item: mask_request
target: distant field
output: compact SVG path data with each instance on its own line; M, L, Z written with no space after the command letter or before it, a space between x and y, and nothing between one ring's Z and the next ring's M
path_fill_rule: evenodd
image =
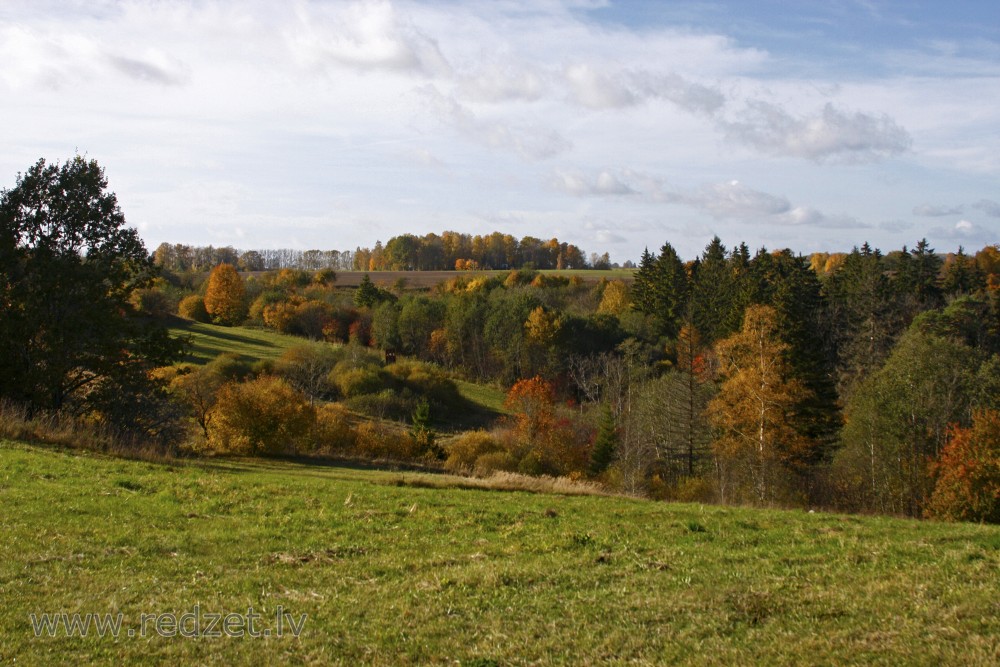
M225 327L178 319L170 329L170 333L175 336L190 336L193 345L183 361L199 365L207 363L222 353L233 353L250 362L277 358L290 347L302 344L304 339L271 331L241 327Z
M1000 527L649 502L621 498L424 488L449 478L240 459L148 464L0 441L0 595L0 663L9 664L443 664L455 665L588 664L775 664L996 665L1000 655ZM122 614L119 637L67 637L64 625L34 637L31 613ZM278 607L285 613L284 637L192 637L196 608L205 633L208 614L234 614L245 634L248 608L258 615L254 631L275 631ZM303 624L298 638L289 636L288 618Z

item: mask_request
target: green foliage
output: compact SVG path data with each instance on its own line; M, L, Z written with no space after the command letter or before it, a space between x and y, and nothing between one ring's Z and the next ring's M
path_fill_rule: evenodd
M883 367L860 384L846 407L846 424L841 435L842 445L835 462L836 477L841 481L843 498L864 508L882 512L920 516L932 488L928 462L936 458L945 444L950 424L968 425L972 402L978 393L976 385L982 358L960 341L928 331L918 320L901 338Z
M690 290L689 279L683 263L670 243L664 243L656 260L646 249L643 255L632 289L633 307L655 319L658 333L671 339L677 335L687 308Z
M131 418L106 401L117 391L152 389L146 376L151 368L171 362L180 352L180 343L168 336L166 328L155 319L137 317L130 297L135 290L151 287L156 271L135 229L127 226L114 194L107 191L107 179L98 163L78 156L61 165L49 165L42 159L18 177L14 188L0 192L0 300L0 397L21 401L42 409L62 409L72 401L80 412L97 407L118 427L129 428Z
M588 472L593 476L597 476L604 472L612 463L619 443L619 439L614 414L608 406L603 412L596 438L592 447Z

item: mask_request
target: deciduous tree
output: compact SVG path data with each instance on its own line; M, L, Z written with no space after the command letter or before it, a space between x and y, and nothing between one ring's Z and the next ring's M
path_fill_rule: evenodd
M232 326L240 324L246 318L245 289L243 280L233 265L224 263L216 266L209 275L205 297L205 309L212 318L213 322L226 326Z
M78 156L59 166L40 160L18 178L15 187L0 193L0 395L43 409L61 409L73 401L76 407L101 409L98 402L115 397L115 385L128 392L156 390L148 381L148 370L171 362L180 352L180 343L170 338L162 322L137 316L129 297L135 290L150 286L155 276L154 266L136 230L127 226L114 194L108 191L104 172L97 162ZM128 427L130 419L118 408L107 413L119 415ZM127 404L119 394L118 407Z

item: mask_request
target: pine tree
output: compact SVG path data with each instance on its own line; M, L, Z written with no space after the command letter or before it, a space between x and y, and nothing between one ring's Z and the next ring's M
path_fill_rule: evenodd
M603 411L599 429L591 453L589 468L589 473L595 477L601 474L610 466L614 459L619 440L615 422L615 418L610 406L606 406Z

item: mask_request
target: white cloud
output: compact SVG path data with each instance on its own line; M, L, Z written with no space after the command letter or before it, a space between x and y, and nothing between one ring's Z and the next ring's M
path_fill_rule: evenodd
M513 152L525 160L541 160L553 157L570 149L573 145L557 132L536 124L512 124L498 120L481 120L468 108L460 103L453 96L446 96L430 83L418 89L417 93L438 118L475 142L489 147Z
M738 122L721 121L720 125L729 140L748 145L770 155L804 158L818 162L828 161L850 163L874 162L903 153L911 147L912 140L908 132L887 115L875 116L859 112L851 113L839 110L830 103L826 104L820 113L807 117L796 117L775 104L750 99Z
M636 194L635 190L610 171L604 170L592 177L585 176L578 173L556 172L551 179L552 186L556 189L577 196L605 196L610 195L615 196Z
M297 7L298 24L290 35L289 44L303 61L322 67L335 64L366 70L385 70L433 75L450 73L451 67L442 54L436 41L399 16L392 4L385 0L368 0L349 4L334 4L326 8L315 5L301 4Z
M622 108L636 104L637 99L624 81L619 77L614 77L585 64L577 64L566 69L565 77L569 85L572 99L578 104L594 109Z
M963 214L963 206L951 206L935 205L926 203L913 208L913 215L923 217L940 217Z
M785 198L754 190L735 180L733 181L703 186L696 192L676 195L676 201L705 211L717 218L726 218L747 219L781 215L789 213L792 209L790 202Z
M461 98L473 101L495 103L510 101L534 101L543 97L548 88L547 74L533 67L510 63L493 63L482 68L474 74L468 74L461 77L456 92Z

